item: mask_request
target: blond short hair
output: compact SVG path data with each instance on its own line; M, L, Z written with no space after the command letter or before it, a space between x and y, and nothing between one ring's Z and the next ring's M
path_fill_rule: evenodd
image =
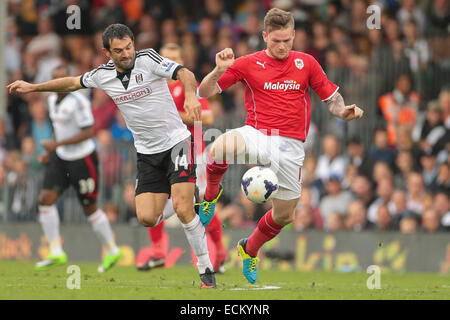
M295 23L292 13L278 8L273 8L268 11L264 19L264 30L268 33L275 30L285 29L290 27L294 28Z

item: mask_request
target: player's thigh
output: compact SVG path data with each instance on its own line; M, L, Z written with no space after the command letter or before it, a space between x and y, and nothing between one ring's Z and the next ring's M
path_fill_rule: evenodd
M181 222L185 224L190 222L195 216L194 205L194 201L195 183L191 182L183 182L179 183L171 184L171 193L174 210L179 218Z
M246 142L241 132L235 129L227 132L219 136L214 142L211 148L210 153L216 161L230 161L234 159L240 155L244 154L246 150Z
M154 226L158 218L163 211L166 202L170 193L170 186L166 171L165 158L165 153L149 155L137 153L137 177L135 193L136 212L137 217L141 224L147 227L151 227Z
M55 153L53 153L50 158L50 162L45 167L43 186L38 198L39 205L53 205L57 200L60 195L66 190L69 185L69 180L67 176L67 170L63 161L57 157Z
M295 210L299 200L299 196L298 198L287 200L276 199L276 198L272 200L272 213L274 221L281 226L285 226L293 221L294 217Z
M92 205L97 203L99 184L99 165L96 152L94 152L89 155L81 159L72 161L68 161L67 168L68 166L68 172L70 183L76 191L79 201L84 208L92 207ZM85 210L85 213L89 214L90 210Z
M159 217L162 213L167 200L170 194L166 193L159 193L145 192L136 195L135 200L137 217L142 226L149 227L153 227L156 223Z
M302 167L304 162L305 156L303 145L301 141L284 137L272 137L273 140L278 140L272 144L276 146L273 149L278 151L270 153L270 168L277 174L279 189L275 197L276 198L282 200L290 200L298 198L301 196L302 182Z

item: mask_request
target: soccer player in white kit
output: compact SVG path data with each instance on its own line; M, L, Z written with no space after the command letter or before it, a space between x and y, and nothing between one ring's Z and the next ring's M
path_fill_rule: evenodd
M76 192L84 213L92 226L95 233L106 250L102 263L97 270L101 273L112 268L120 259L122 255L119 249L116 245L109 221L103 210L97 207L98 187L98 179L99 175L97 155L93 138L94 134L93 128L94 122L90 101L79 92L51 94L47 101L49 115L54 129L54 140L46 140L41 143L46 151L37 158L42 164L46 164L43 186L39 196L39 220L50 246L50 254L46 259L36 264L36 270L46 270L50 268L67 262L67 255L63 250L60 238L58 209L55 204L60 195L69 187L73 186ZM63 66L53 69L53 79L69 76L68 69Z
M216 286L214 270L209 257L204 227L195 212L193 203L196 177L195 154L194 144L190 133L179 116L165 78L179 79L185 88L185 111L195 120L201 120L201 105L196 96L197 86L195 77L191 71L173 61L162 57L152 49L134 51L134 35L128 27L122 24L112 24L105 29L102 37L104 53L111 59L108 63L78 77L66 77L38 84L32 84L18 80L7 86L10 92L26 93L36 91L70 92L87 87L102 89L111 97L121 112L133 136L137 154L136 210L139 221L144 227L153 227L166 218L163 214L163 209L170 193L175 211L181 222L189 243L198 260L197 264L202 286L206 288L212 288Z
M207 186L199 214L203 224L207 226L214 212L214 206L222 192L220 182L228 167L227 160L232 160L244 154L262 164L269 164L277 174L280 188L272 203L272 208L260 220L252 235L239 241L238 249L243 261L243 274L250 283L255 283L257 279L257 255L260 248L268 241L277 236L284 227L293 221L294 212L301 193L301 170L305 155L303 144L308 133L311 109L311 105L308 91L310 86L326 104L332 114L347 121L362 117L363 111L355 105L345 106L342 96L338 92L338 87L329 80L316 60L311 55L291 50L295 33L293 15L289 12L274 8L267 13L264 20L264 30L262 34L267 48L258 52L235 59L232 49L227 48L216 54L216 68L205 77L199 87L200 97L209 97L221 92L237 82L243 83L245 87L245 105L248 113L245 126L227 132L216 139L211 149L207 169Z

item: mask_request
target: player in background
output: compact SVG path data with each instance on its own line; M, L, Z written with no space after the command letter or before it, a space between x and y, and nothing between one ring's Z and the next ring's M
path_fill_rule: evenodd
M94 118L92 114L90 101L80 93L65 93L51 94L47 101L49 115L54 129L54 139L41 142L46 151L37 158L42 164L46 164L43 186L39 196L39 221L50 246L50 254L46 259L35 264L37 270L46 270L57 265L67 263L67 255L63 250L60 238L58 209L55 204L60 195L70 186L74 187L84 212L93 229L106 251L98 271L103 272L111 269L122 256L119 249L116 245L109 221L104 211L97 206L98 184L99 171L97 154L95 148L93 127L94 123ZM53 74L53 79L69 76L68 67L61 66L54 69Z
M208 224L214 213L214 207L222 191L220 182L228 167L227 159L233 159L244 153L263 164L270 163L278 177L280 189L272 202L272 208L260 220L256 228L250 236L239 241L238 249L243 261L243 274L251 284L257 281L257 257L259 249L267 242L279 234L282 228L293 221L294 211L301 194L301 171L305 155L303 144L307 136L310 122L311 104L307 88L312 88L325 103L332 114L347 121L362 117L363 111L354 104L346 106L337 86L328 80L319 63L310 55L292 50L294 35L294 20L291 13L275 8L266 13L262 35L267 47L264 50L235 59L233 51L228 48L216 54L216 68L204 78L199 87L199 96L209 97L223 91L238 81L245 85L245 104L247 111L246 125L223 134L213 142L207 166L207 186L204 199L200 207L200 217L204 225Z
M23 93L48 91L57 92L70 92L85 88L97 88L105 91L113 100L121 112L128 127L132 133L137 153L136 210L138 219L143 226L148 227L156 226L165 219L163 209L170 194L173 206L181 223L189 243L198 260L197 266L202 286L206 288L212 288L216 286L214 270L209 257L204 227L195 211L193 203L196 179L194 158L195 152L191 135L179 116L165 79L170 78L180 80L185 90L184 108L194 120L201 120L201 105L197 98L197 84L194 74L186 68L161 56L151 48L135 51L133 33L125 24L112 24L105 29L102 36L104 54L111 59L108 63L80 76L59 78L42 83L32 84L19 80L8 85L9 92Z
M167 79L169 89L181 118L194 138L196 150L197 166L197 185L199 188L199 202L203 198L205 187L206 189L206 165L206 160L204 155L205 147L205 143L202 135L194 135L194 122L192 118L188 116L183 107L184 101L184 89L179 80ZM147 260L144 264L137 267L140 270L148 270L152 268L164 266L165 260L165 253L163 248L164 230L164 220L159 225L148 229L150 239L153 246L153 251L154 255ZM227 251L222 242L222 227L220 219L215 214L206 229L215 245L216 249L216 255L213 262L215 272L223 273L225 270L225 262L227 258ZM170 43L163 46L160 50L160 54L164 57L183 65L182 52L180 46L174 43ZM201 125L211 126L214 120L208 99L198 99L202 106ZM173 210L171 203L171 199L168 199L164 210Z

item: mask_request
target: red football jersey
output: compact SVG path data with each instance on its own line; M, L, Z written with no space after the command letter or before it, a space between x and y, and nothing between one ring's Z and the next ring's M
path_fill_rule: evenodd
M334 95L339 88L329 80L319 64L311 55L292 50L287 58L280 60L268 56L266 52L262 50L253 54L247 55L236 59L231 67L219 78L217 83L221 92L238 81L242 82L245 87L245 103L247 114L246 124L260 130L267 130L267 134L276 134L305 141L309 129L311 109L308 87L312 88L322 100L326 100Z
M180 81L178 80L168 85L169 89L174 101L178 111L185 112L184 107L184 103L185 97L184 92L184 88ZM202 112L211 112L209 100L205 98L199 98L199 101L202 107ZM198 137L195 142L197 147L197 155L199 155L199 152L203 152L204 148L205 148L205 144L202 137ZM194 125L187 125L188 130L190 131L194 138Z

